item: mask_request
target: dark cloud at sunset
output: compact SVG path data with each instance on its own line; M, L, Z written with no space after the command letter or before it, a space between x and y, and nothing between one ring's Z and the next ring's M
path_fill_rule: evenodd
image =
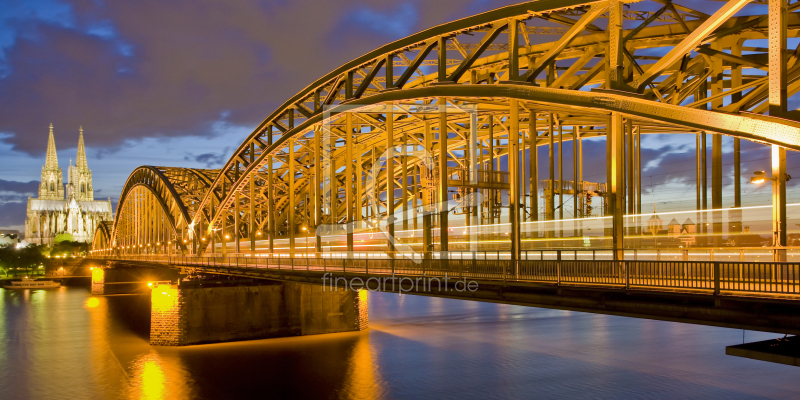
M253 127L283 101L328 71L376 47L420 30L465 15L479 3L480 10L488 10L504 3L462 1L408 2L372 1L368 3L341 1L246 1L224 2L207 0L111 2L83 1L12 1L12 10L0 13L3 77L0 82L0 132L10 134L3 139L17 150L31 154L44 154L41 140L50 122L56 125L58 146L73 146L78 126L84 125L87 142L98 148L120 146L127 138L211 135L213 123L220 121Z

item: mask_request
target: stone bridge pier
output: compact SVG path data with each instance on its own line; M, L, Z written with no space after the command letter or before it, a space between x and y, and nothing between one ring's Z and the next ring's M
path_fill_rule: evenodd
M234 277L207 274L186 276L191 270L178 270L167 267L130 265L114 262L92 269L92 295L150 294L150 341L151 345L180 346L194 344L365 330L368 326L367 292L338 289L318 284Z
M195 344L364 330L368 327L367 291L335 290L322 285L291 282L243 280L245 281L203 279L199 280L184 280L176 284L160 284L153 286L151 294L151 322L150 341L152 345L179 346Z

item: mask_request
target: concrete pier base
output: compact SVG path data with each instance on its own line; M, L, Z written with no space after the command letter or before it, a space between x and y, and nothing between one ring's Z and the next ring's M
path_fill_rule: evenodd
M287 282L260 283L256 284L233 286L194 286L185 284L175 285L160 284L152 289L151 300L151 326L150 341L151 345L180 346L194 344L364 330L368 327L367 291L332 290L321 285Z

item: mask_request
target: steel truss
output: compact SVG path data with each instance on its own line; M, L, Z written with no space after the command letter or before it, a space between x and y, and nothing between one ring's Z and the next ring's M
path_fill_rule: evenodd
M298 240L311 234L316 252L323 250L325 232L319 226L350 224L339 250L354 251L354 235L381 219L391 233L399 223L405 229L418 229L418 214L422 214L424 235L419 244L427 255L436 248L448 252L448 211L426 212L426 207L452 200L450 192L484 194L485 203L455 209L476 224L510 221L509 243L513 258L520 250L520 222L555 218L555 209L543 210L539 203L539 168L533 148L550 147L550 184L555 183L553 145L575 141L575 171L582 170L582 139L606 135L609 213L615 217L609 240L618 257L623 247L622 215L641 212L640 160L635 149L642 133L705 133L730 136L775 146L777 157L785 157L785 149L800 150L800 125L786 108L786 98L800 90L800 48L787 52L787 37L798 37L800 3L769 0L767 15L736 16L750 0L729 0L711 15L668 1L616 1L543 0L508 6L429 29L384 46L347 63L307 86L264 119L219 171L143 166L133 172L123 190L113 228L94 251L117 252L157 241L175 241L174 250L190 254L298 251ZM422 151L431 154L435 169L409 154ZM748 40L769 39L769 49L744 45ZM479 173L469 184L452 185L471 171ZM780 178L775 198L785 204L785 185ZM558 23L565 28L536 27L541 20ZM777 245L786 244L785 231L777 230ZM776 213L776 225L785 224L785 211ZM290 241L286 249L275 248L278 238ZM439 227L438 243L434 243L430 232ZM458 109L477 109L474 118ZM560 177L580 183L583 176ZM714 208L721 204L721 194L715 194ZM390 241L382 250L396 251ZM379 161L389 151L389 162Z

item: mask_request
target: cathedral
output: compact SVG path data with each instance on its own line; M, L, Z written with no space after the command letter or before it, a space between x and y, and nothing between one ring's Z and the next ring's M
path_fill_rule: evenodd
M80 131L76 161L74 167L71 162L67 174L68 182L64 186L62 170L58 164L52 123L49 134L45 164L42 169L38 198L28 199L25 238L28 243L52 245L57 234L68 233L72 235L74 241L90 243L96 228L101 222L113 220L112 208L110 198L106 201L94 201L91 171L88 166L85 151L82 127Z

